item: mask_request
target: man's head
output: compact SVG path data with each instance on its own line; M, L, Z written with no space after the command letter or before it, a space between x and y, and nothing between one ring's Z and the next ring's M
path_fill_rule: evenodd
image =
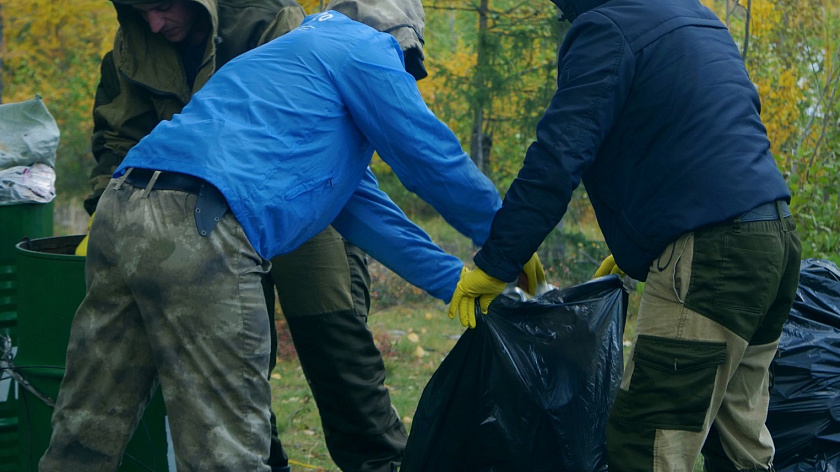
M147 23L152 33L160 34L168 41L174 43L183 43L193 45L198 44L205 39L209 30L207 26L201 5L193 0L171 0L156 2L148 2L148 0L112 0L116 5L130 5Z

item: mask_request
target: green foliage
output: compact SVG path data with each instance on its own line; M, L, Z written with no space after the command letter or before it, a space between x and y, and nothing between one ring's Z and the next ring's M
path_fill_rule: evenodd
M29 99L39 93L60 127L61 137L56 159L57 191L59 197L78 195L86 191L88 174L93 162L90 152L89 138L92 125L91 107L98 76L101 57L110 47L116 28L114 9L109 2L98 0L75 0L71 8L63 3L50 0L12 0L3 4L2 12L4 48L2 52L3 70L2 102L16 102Z
M461 1L427 3L427 31L439 32L434 36L427 34L426 54L430 77L420 84L431 109L453 129L482 169L504 190L520 166L527 145L533 138L536 124L555 89L556 51L562 36L554 7L549 5L533 5L507 0L496 0L484 6ZM480 163L476 153L480 138L483 151Z
M802 242L803 258L811 258L828 259L840 265L840 159L838 159L838 144L836 140L831 150L820 162L814 165L818 168L816 175L804 177L800 174L792 174L790 186L794 197L792 204L795 209L798 229ZM803 157L815 157L809 153L805 153Z

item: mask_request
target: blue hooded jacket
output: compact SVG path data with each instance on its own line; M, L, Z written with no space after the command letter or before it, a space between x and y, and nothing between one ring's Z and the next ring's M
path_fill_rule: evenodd
M618 266L635 279L645 280L651 264L671 242L686 232L731 219L761 204L783 199L789 202L790 194L769 150L770 145L760 118L760 99L728 30L710 10L694 0L555 0L572 24L559 51L557 90L538 126L536 141L530 145L522 168L509 190L486 243L474 260L486 273L505 281L515 280L519 270L564 215L574 189L583 181L605 238Z
M497 190L465 154L453 133L429 111L418 91L414 78L403 69L401 48L393 37L375 30L332 10L307 17L297 29L230 61L216 73L179 114L160 124L131 150L114 176L120 176L130 167L179 172L199 177L219 188L255 250L265 259L291 251L332 223L341 234L408 281L444 301L451 299L463 262L439 249L420 228L413 224L379 188L368 166L374 150L388 163L406 187L431 204L452 225L479 245L488 237L491 220L501 203Z

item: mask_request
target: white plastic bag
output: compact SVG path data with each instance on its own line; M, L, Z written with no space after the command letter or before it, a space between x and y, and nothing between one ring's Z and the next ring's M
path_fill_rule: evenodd
M45 164L37 163L30 166L16 166L0 171L0 205L6 205L22 203L47 203L53 200L55 196L55 172L53 168Z
M6 169L16 166L29 166L36 163L46 164L51 167L55 167L56 153L60 135L58 126L39 96L23 102L4 104L0 105L0 169Z

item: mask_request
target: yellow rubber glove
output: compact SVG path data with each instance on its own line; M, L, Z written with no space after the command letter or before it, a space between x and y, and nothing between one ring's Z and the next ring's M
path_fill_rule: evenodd
M598 278L604 276L612 274L617 274L622 277L623 277L627 274L617 266L615 262L612 254L608 255L597 270L593 278Z
M476 298L478 298L481 312L486 315L490 304L506 287L506 283L487 274L478 267L471 271L465 267L461 270L460 279L450 302L448 313L451 320L458 314L462 326L476 328L475 308Z
M86 256L87 252L89 237L90 228L95 214L96 212L92 213L87 226L87 233L82 240L75 250L75 255L80 256Z
M523 267L522 271L527 279L527 293L535 297L537 287L538 287L546 283L546 276L542 265L537 253L535 252L531 258Z

